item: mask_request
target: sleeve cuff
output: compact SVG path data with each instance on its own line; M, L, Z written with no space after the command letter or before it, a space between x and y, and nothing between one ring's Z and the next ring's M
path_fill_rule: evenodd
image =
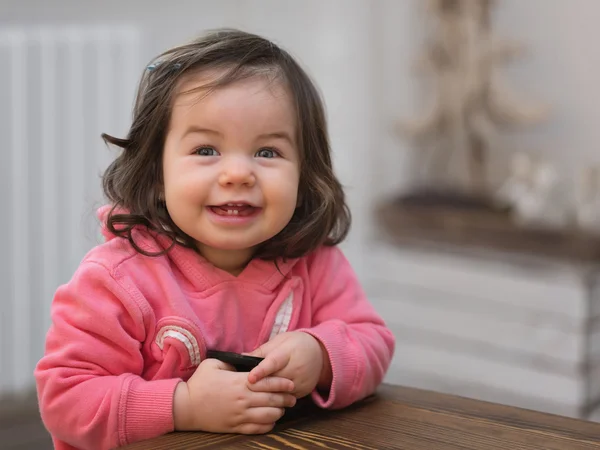
M176 387L182 379L173 379L146 381L137 377L132 377L129 381L129 386L124 386L125 397L121 403L119 437L122 445L156 437L165 434L174 430L173 411L173 400Z
M329 391L329 395L323 394L315 389L311 395L314 402L320 407L326 409L340 408L346 406L351 403L351 399L354 398L353 391L356 385L356 381L359 376L359 366L353 352L347 352L347 346L349 345L347 336L342 327L335 321L328 321L311 328L297 330L309 334L320 341L327 350L332 370L332 383Z

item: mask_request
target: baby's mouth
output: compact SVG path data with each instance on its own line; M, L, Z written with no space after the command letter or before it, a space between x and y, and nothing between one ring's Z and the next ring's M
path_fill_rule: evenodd
M247 216L252 214L256 212L258 208L248 204L239 204L229 203L229 204L210 206L208 207L211 211L218 215L227 216Z

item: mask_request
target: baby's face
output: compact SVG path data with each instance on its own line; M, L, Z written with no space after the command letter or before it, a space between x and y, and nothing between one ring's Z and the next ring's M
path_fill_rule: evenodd
M167 209L174 223L183 231L196 240L199 250L206 256L216 251L241 252L250 256L257 245L273 237L289 223L297 204L300 166L299 150L296 141L296 117L292 102L286 89L280 83L271 83L263 77L250 78L216 90L204 97L202 92L183 93L207 83L211 79L199 76L182 84L179 95L175 99L170 126L163 151L164 192Z

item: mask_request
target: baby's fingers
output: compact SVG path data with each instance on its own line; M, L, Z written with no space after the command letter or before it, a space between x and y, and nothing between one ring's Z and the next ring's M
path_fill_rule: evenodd
M252 396L249 401L249 406L254 408L261 407L286 408L290 408L296 405L297 400L295 396L291 394L283 393L255 392Z
M274 352L266 356L264 360L251 370L248 376L248 381L251 383L255 383L283 369L289 362L289 355Z
M280 419L285 413L285 408L261 407L256 407L254 408L249 408L246 412L245 416L246 420L246 423L249 423L261 425L269 425L274 423Z
M252 435L265 434L270 432L274 428L275 424L273 421L273 423L265 424L246 423L238 426L232 431L239 434Z
M253 391L256 392L277 393L292 392L294 391L294 384L291 380L284 378L278 377L268 376L254 383L248 383L248 388Z

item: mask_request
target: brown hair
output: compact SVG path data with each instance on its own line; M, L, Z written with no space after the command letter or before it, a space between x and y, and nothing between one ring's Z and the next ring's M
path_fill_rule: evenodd
M333 172L324 107L318 91L306 73L287 52L262 37L237 30L224 29L211 32L185 45L168 50L156 58L143 74L138 90L133 113L133 121L126 140L102 134L104 141L124 149L107 169L103 177L104 193L113 206L108 216L107 227L110 232L127 239L138 252L152 256L135 244L132 232L137 225L172 238L173 243L196 249L195 241L177 227L171 219L161 198L163 182L162 155L171 115L173 99L184 76L207 70L218 70L222 75L208 88L215 89L258 74L268 74L286 85L294 103L297 117L297 140L300 152L299 204L290 221L281 232L258 247L255 257L270 260L300 257L322 245L336 245L345 238L349 230L351 219L342 187Z

